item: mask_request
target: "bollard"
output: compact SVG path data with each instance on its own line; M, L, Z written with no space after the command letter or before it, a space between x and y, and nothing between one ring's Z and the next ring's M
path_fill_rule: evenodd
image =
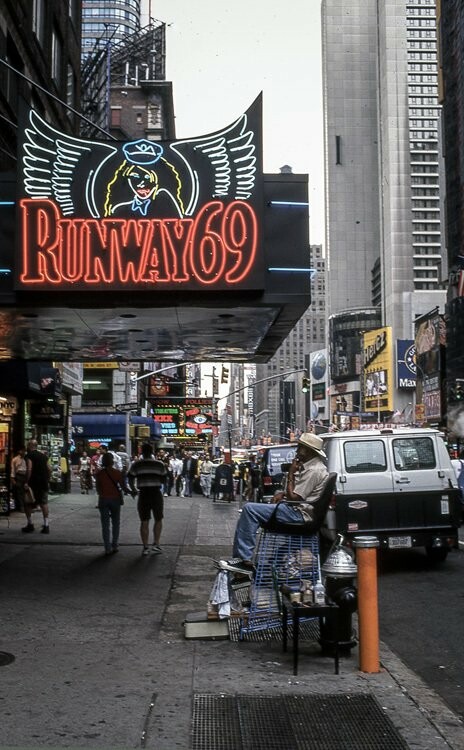
M379 653L378 599L377 582L377 549L379 545L378 539L372 535L364 537L355 537L353 543L356 549L356 556L358 571L358 609L359 631L359 667L362 672L371 673L376 673L380 672Z

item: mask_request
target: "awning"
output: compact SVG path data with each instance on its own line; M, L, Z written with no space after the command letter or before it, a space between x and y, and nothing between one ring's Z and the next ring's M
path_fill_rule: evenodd
M72 419L72 430L74 439L88 439L105 438L125 440L126 422L126 418L125 414L109 413L91 414L73 414ZM150 427L150 437L157 440L161 438L161 425L150 418L130 415L130 424L137 425L144 425Z

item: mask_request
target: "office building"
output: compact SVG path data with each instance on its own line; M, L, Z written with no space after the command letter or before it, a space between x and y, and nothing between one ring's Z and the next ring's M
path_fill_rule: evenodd
M436 11L435 0L400 0L381 4L374 0L351 0L349 6L341 0L322 0L324 114L325 126L328 289L328 316L348 313L353 310L379 306L381 325L392 327L392 351L395 341L412 339L414 335L413 319L437 307L443 309L445 297L441 282L446 275L440 199L441 160L440 156ZM397 388L392 361L392 379L395 383L393 398L394 409L403 409L412 398L407 390Z
M464 256L463 247L464 225L463 219L464 197L462 186L464 176L463 172L464 126L464 8L460 0L443 0L438 4L440 15L439 27L441 31L440 43L444 118L444 149L446 157L446 184L447 198L446 229L449 271L448 284L447 323L447 348L446 353L447 377L448 427L462 440L464 436L461 424L464 405Z
M256 368L256 380L260 380L274 375L277 379L267 381L256 386L255 391L255 435L258 440L269 437L273 442L286 441L306 429L308 417L309 396L301 391L302 378L309 369L309 354L326 346L326 268L322 245L310 245L310 265L314 272L311 283L311 304L269 362ZM299 370L287 376L280 377L283 373Z
M82 45L83 51L91 51L96 47L105 47L110 40L114 43L122 40L127 36L137 31L140 27L141 4L140 0L88 0L82 0Z

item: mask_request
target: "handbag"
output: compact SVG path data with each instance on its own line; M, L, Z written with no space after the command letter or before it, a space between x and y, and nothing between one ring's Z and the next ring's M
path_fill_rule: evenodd
M31 488L29 486L24 492L24 500L25 504L30 505L36 505L36 502L34 494Z
M119 483L114 480L109 473L105 467L105 472L108 476L113 484L117 489L119 493L119 498L121 507L123 504L124 506L124 493Z

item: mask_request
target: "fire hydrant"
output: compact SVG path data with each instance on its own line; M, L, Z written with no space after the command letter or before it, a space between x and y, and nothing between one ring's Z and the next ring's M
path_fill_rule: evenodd
M323 651L332 652L334 644L338 641L338 649L340 653L349 656L352 648L356 645L356 639L353 634L352 617L357 608L357 592L354 581L357 573L357 567L349 550L342 546L343 537L339 537L328 556L322 568L322 572L325 576L325 588L327 598L339 606L337 623L328 618L322 622L320 633L320 643Z

